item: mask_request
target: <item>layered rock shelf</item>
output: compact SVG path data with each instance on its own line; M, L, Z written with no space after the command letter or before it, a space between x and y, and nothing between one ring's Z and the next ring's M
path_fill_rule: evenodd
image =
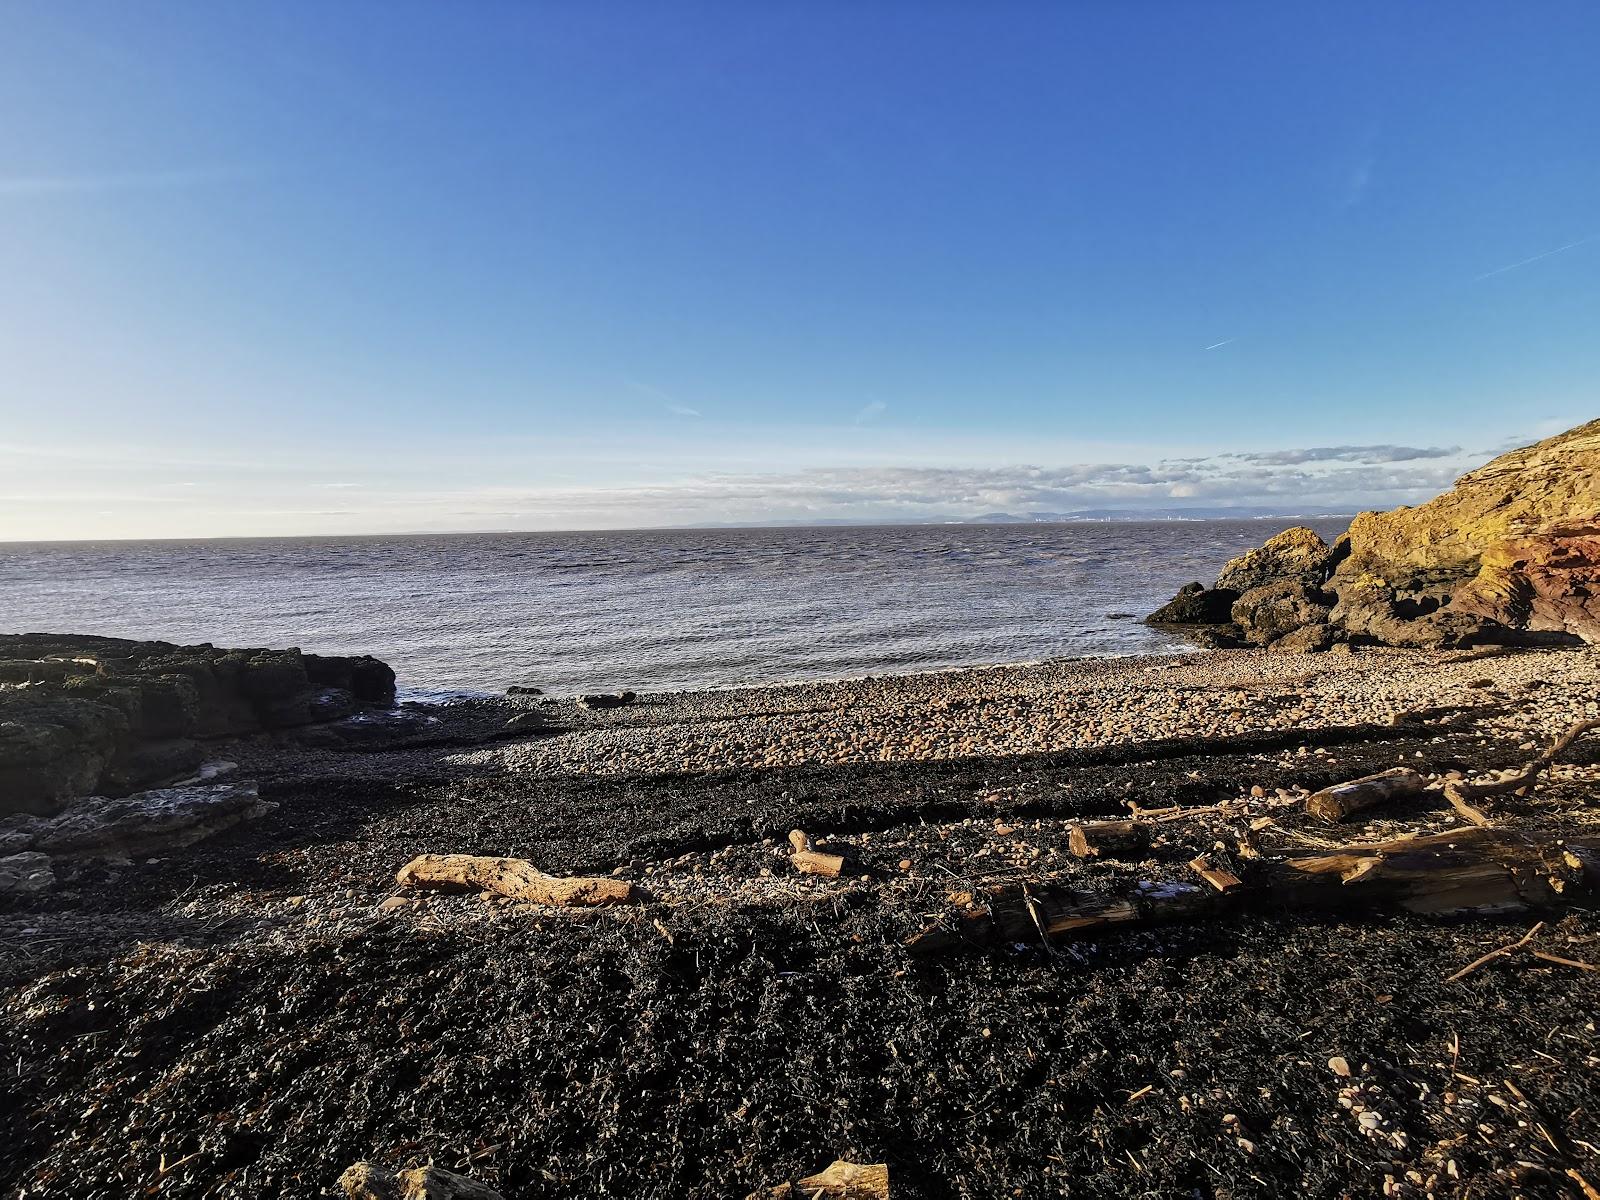
M1303 526L1290 529L1225 565L1213 587L1191 584L1149 618L1150 623L1187 629L1209 645L1260 645L1290 651L1324 650L1345 642L1427 648L1600 642L1600 420L1506 454L1458 479L1453 489L1422 506L1359 514L1332 547Z
M207 741L343 719L367 707L393 705L393 671L377 658L309 655L297 649L228 649L84 636L24 634L0 636L0 813L50 814L73 798L91 794L120 795L177 778L201 764Z

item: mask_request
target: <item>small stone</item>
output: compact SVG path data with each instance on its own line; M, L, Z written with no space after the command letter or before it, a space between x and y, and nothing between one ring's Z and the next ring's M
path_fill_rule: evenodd
M1342 1057L1336 1056L1328 1059L1328 1066L1338 1077L1349 1077L1352 1072L1346 1059Z
M409 906L409 901L405 896L390 896L378 905L380 912L391 913Z

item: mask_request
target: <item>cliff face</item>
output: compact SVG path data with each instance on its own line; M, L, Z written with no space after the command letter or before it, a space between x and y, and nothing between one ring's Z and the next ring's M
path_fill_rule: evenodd
M1429 645L1517 639L1510 635L1566 635L1600 643L1600 428L1594 421L1531 446L1512 451L1461 477L1450 491L1419 507L1359 515L1337 552L1343 555L1327 587L1340 597L1333 618L1347 630L1397 644Z
M1600 424L1598 420L1502 456L1460 478L1452 489L1424 505L1362 514L1324 557L1309 530L1289 530L1225 566L1216 589L1188 596L1188 609L1200 611L1197 598L1238 593L1227 628L1249 642L1295 648L1352 639L1406 646L1444 646L1494 642L1600 641ZM1315 638L1303 634L1318 626Z
M1452 582L1475 575L1486 552L1508 540L1547 537L1553 525L1600 520L1600 419L1530 446L1507 453L1458 479L1452 489L1423 506L1360 514L1349 527L1349 555L1339 566L1334 579L1348 581L1366 573L1402 589Z

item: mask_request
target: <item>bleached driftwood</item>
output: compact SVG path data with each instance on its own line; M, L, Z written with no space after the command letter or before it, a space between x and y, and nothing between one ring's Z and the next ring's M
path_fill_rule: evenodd
M406 864L396 875L397 882L403 887L450 891L489 891L517 900L541 904L571 906L594 906L625 903L633 898L632 885L624 880L606 877L564 877L545 874L523 859L455 854L440 855L424 854Z
M841 855L821 852L814 849L809 837L804 831L796 829L790 832L789 839L792 848L791 863L799 872L833 878L838 877L844 869L845 859Z
M337 1182L349 1200L503 1200L500 1193L464 1176L431 1165L397 1172L392 1172L369 1162L361 1161L347 1168Z
M822 1172L750 1195L747 1200L848 1200L890 1200L888 1164L857 1164L838 1159Z
M1547 750L1516 773L1501 780L1475 783L1449 782L1444 786L1444 794L1456 811L1474 824L1489 824L1489 818L1475 806L1474 801L1534 788L1540 774L1551 765L1582 736L1600 727L1600 720L1584 720L1576 723L1555 739Z

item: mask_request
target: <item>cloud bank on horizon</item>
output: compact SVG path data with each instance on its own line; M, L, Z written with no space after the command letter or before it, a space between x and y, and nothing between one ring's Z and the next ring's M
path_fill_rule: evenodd
M983 466L810 466L778 471L703 470L645 483L590 484L556 482L533 486L516 482L437 478L406 483L391 476L336 480L289 477L270 467L252 468L242 460L220 464L218 476L205 478L198 458L176 460L202 478L172 481L173 461L152 459L144 476L127 476L119 486L82 486L83 473L61 471L60 461L31 448L0 446L0 467L62 481L44 510L30 496L0 494L0 527L18 528L20 539L334 534L618 528L710 524L964 520L991 514L1227 515L1346 512L1426 501L1490 455L1458 448L1376 444L1232 452L1138 462ZM107 471L102 464L96 476L121 478L126 466ZM302 469L313 474L330 464L307 461Z

